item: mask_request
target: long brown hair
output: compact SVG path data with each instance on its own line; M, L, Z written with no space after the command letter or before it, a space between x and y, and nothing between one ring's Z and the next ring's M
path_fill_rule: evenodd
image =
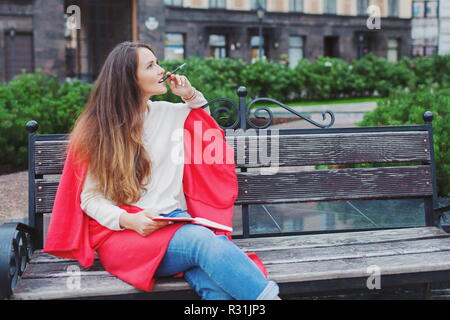
M144 99L137 82L137 69L138 63L137 48L146 48L154 52L150 45L134 42L123 42L115 47L108 56L92 89L86 107L76 121L70 136L69 147L72 147L79 161L88 163L89 171L97 182L97 191L101 192L104 196L118 205L129 205L139 200L151 175L151 160L143 145L144 113L147 106L143 104Z

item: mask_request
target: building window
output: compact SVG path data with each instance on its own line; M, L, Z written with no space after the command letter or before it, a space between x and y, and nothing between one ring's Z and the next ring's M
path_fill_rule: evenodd
M413 2L413 17L423 17L425 16L425 12L424 7L425 3L424 2L420 2L417 1Z
M209 0L209 8L226 8L226 1L224 0Z
M399 40L397 39L388 39L388 44L387 59L388 61L397 62L399 59Z
M184 35L181 33L166 33L165 36L165 60L181 60L185 58L184 53L185 52L184 45Z
M77 78L81 79L81 73L80 40L80 36L81 30L74 28L70 28L66 23L65 36L65 56L66 76L70 78ZM65 18L67 19L67 15Z
M180 8L183 4L183 0L164 0L166 5L175 6L180 6Z
M292 12L303 12L304 5L304 1L302 0L290 0L289 3L289 11Z
M267 3L266 5L267 0L252 0L252 10L254 10L258 9L259 6L257 5L259 4L263 7L261 8L267 9Z
M360 15L365 15L369 14L367 12L369 5L369 0L357 0L357 14Z
M425 48L425 55L427 56L431 56L438 53L438 49L437 46L430 46Z
M226 51L226 46L227 48L226 41L226 35L221 35L213 34L209 36L209 38L210 56L215 58L218 59L224 58L227 56Z
M419 56L431 56L438 53L438 47L436 46L413 46L412 51L413 58L414 57Z
M5 71L6 71L5 75L6 81L10 81L15 76L21 74L22 70L28 73L34 72L34 62L33 35L30 33L18 33L14 30L15 31L10 30L5 35Z
M324 56L327 57L335 58L339 58L339 37L335 36L325 36L324 39Z
M439 32L439 26L438 11L439 1L435 0L414 0L413 5L412 34L412 56L425 56L434 54L438 50Z
M337 10L336 5L336 0L325 0L325 4L324 2L325 7L324 10L326 14L336 14Z
M438 11L439 1L437 0L415 0L413 3L413 17L426 18L437 18L438 16Z
M431 17L433 18L437 18L438 16L438 8L439 4L438 1L427 1L426 4L426 9L425 16L429 18Z
M258 36L252 36L251 39L251 51L252 57L251 55L252 61L252 63L259 59L260 55L260 41L261 39L262 54L263 59L266 55L265 56L265 51L264 44L265 46L264 39L264 35L260 40L260 37Z
M398 17L399 13L399 4L398 0L389 0L388 4L389 12L389 17Z
M290 36L289 39L289 65L292 69L296 67L300 60L304 58L304 37L300 36Z
M373 52L373 47L375 46L375 42L373 34L370 34L362 32L357 32L355 36L356 36L356 39L358 51L358 59L360 59L370 52Z

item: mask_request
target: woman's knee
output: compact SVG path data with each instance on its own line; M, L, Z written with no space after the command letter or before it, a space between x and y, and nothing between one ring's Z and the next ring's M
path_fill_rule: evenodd
M188 247L189 246L196 257L200 257L204 256L212 258L217 254L221 254L227 247L226 243L230 241L225 237L221 236L217 236L212 230L206 227L198 225L192 224L187 224L180 228L182 238Z
M215 238L215 234L209 229L203 226L198 225L194 224L187 224L183 226L178 231L183 238L192 242L197 242L202 243L207 241L211 241Z

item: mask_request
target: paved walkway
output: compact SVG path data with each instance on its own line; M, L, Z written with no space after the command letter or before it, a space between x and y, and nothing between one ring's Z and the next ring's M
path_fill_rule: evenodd
M322 112L329 110L335 114L335 122L332 128L355 127L357 122L362 121L364 114L373 110L377 107L377 102L366 102L364 103L352 103L346 104L322 105L299 107L291 107L297 112L309 116L311 120L319 123L329 123L329 116L327 115L325 122L322 119ZM308 122L303 120L299 120L273 126L269 127L275 129L301 129L318 128ZM281 107L271 109L274 115L274 118L281 117L295 117L296 115Z

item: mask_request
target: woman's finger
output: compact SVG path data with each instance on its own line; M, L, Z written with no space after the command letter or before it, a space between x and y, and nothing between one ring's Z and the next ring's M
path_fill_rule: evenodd
M168 224L170 224L166 221L153 221L153 219L151 223L149 223L149 228L160 228L167 225Z
M176 75L172 74L169 78L171 84L175 85L176 83Z
M177 79L177 75L172 75L171 78L173 84L176 85L178 83Z

